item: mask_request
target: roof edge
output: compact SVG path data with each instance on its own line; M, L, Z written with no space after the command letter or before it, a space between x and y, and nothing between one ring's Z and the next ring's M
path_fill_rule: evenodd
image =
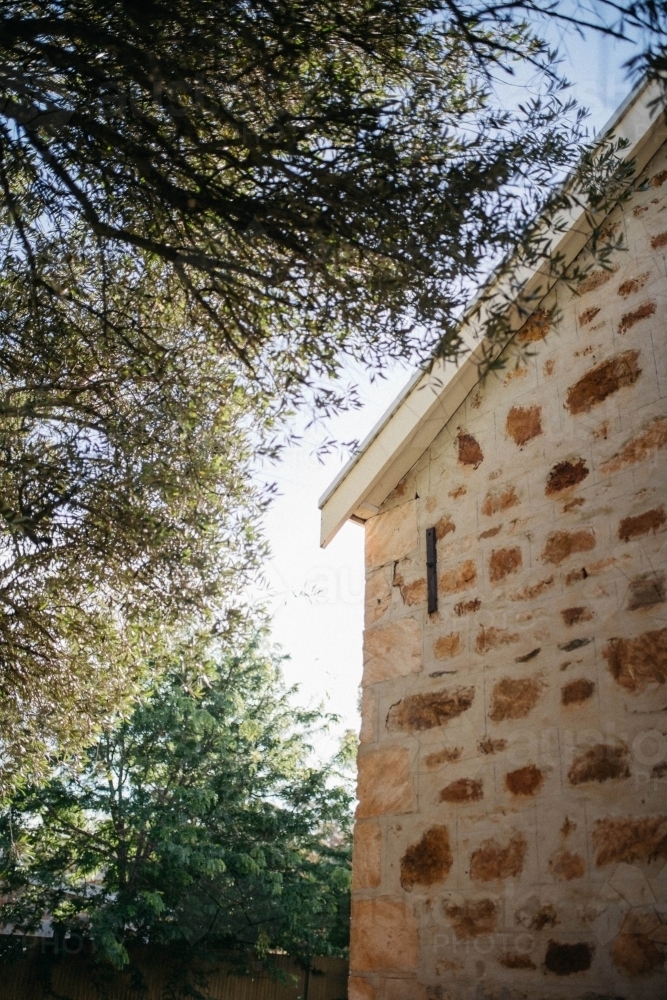
M459 325L466 347L457 362L437 361L429 372L425 367L419 367L373 427L354 454L342 468L320 498L318 505L322 512L322 530L321 545L325 547L347 519L351 517L380 483L386 480L396 454L407 446L411 455L418 446L425 450L453 413L451 406L458 400L462 388L466 388L464 398L480 377L471 382L470 364L477 369L482 351L490 346L486 338L475 336L481 323L476 323L477 331L473 330L470 321L482 296L509 273L505 261L484 283L466 308ZM646 140L660 126L660 113L650 116L646 105L634 113L650 119L641 132L628 127L630 146L626 158L637 158L637 174L641 171L656 150L651 147L646 156ZM647 90L658 87L645 78L634 87L597 135L598 142L632 118L633 110ZM554 249L561 251L564 243L574 244L567 264L576 257L590 236L590 231L577 230L577 224L582 222L583 212L575 212L564 234ZM354 503L349 496L344 505L345 511L330 512L326 509L342 486L351 477L368 482L358 482ZM374 475L360 476L357 467L375 446L384 453ZM393 422L403 426L392 455L386 443L378 440ZM428 404L410 406L410 398L418 391L429 389L438 396ZM440 424L428 442L424 444L430 433L419 436L419 423ZM546 279L541 261L527 278L527 283L540 276ZM368 502L366 518L376 511L378 498L374 497L376 503ZM398 419L406 409L412 411L412 420ZM573 180L571 175L561 184L561 190L566 190ZM495 349L502 350L514 333L510 333L504 343ZM667 128L663 127L664 134L659 144L667 139ZM528 317L530 310L522 316L521 325ZM441 385L437 392L434 387L437 382ZM448 406L447 395L453 396ZM396 484L387 489L387 496ZM440 409L440 419L434 415ZM354 520L364 520L357 515Z

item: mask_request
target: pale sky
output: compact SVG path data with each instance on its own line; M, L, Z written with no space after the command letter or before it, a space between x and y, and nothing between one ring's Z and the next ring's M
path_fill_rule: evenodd
M322 701L342 719L338 731L359 728L357 700L362 667L363 586L363 528L353 523L346 524L325 551L319 547L319 498L346 460L346 455L329 456L322 464L314 454L316 446L329 436L341 441L362 440L389 405L412 373L409 369L395 367L386 380L371 381L363 375L359 385L363 408L328 422L327 426L311 431L308 441L288 451L280 464L267 472L278 486L279 494L266 518L265 528L273 554L267 569L270 592L269 605L273 613L273 638L290 658L283 664L286 682L299 685L299 702L306 705ZM625 98L632 86L621 66L630 53L628 48L600 36L583 39L560 32L559 46L565 58L565 73L574 82L573 95L590 109L589 130L599 130ZM332 747L327 741L318 748L325 752Z

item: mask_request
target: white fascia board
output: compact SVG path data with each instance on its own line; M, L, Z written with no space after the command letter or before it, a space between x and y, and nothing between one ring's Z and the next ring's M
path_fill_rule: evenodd
M481 335L486 319L483 306L473 320L469 316L476 306L473 301L461 329L465 359L460 363L437 360L429 371L417 371L363 443L358 452L339 473L319 501L321 512L321 545L325 547L350 517L363 521L374 514L397 484L419 459L480 379L480 363L491 346ZM658 84L641 84L631 93L605 127L604 135L613 129L616 137L629 140L625 158L636 161L636 176L667 139L665 117L660 109L651 113L650 104L661 96ZM584 247L592 232L590 219L585 209L574 207L559 215L558 232L551 232L551 255L562 255L565 265L569 265ZM502 294L505 289L510 302L512 288L522 287L522 299L529 301L534 296L533 310L556 281L546 262L533 268L523 267L502 275L483 291ZM530 308L516 315L512 328L518 329L529 316ZM498 354L504 345L495 345L494 350Z

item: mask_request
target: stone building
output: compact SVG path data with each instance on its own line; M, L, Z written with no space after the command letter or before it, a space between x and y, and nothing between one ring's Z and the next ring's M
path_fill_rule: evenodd
M667 545L667 132L662 116L650 116L647 89L634 93L613 121L617 134L627 137L638 175L631 198L610 211L605 228L626 241L605 271L595 265L577 289L539 274L526 275L527 289L541 287L545 295L505 348L508 367L481 380L475 351L458 367L437 364L432 374L418 373L321 501L324 545L347 518L366 523L366 620L354 858L350 1000L435 1000L549 998L600 1000L667 997L667 619L665 570ZM574 211L568 231L554 237L554 251L584 267L588 260L586 219ZM436 555L437 610L430 613L427 561ZM474 329L463 331L474 347Z

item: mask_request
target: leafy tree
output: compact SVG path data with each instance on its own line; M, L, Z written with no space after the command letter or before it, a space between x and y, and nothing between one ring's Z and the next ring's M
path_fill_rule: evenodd
M381 365L391 355L456 348L455 326L464 292L488 264L509 249L553 185L554 176L575 161L583 135L562 95L551 52L508 5L492 8L432 0L343 2L290 0L258 4L214 3L209 0L153 0L141 5L125 0L25 0L5 4L0 22L0 42L5 96L0 115L0 182L5 194L6 231L28 263L38 226L62 230L76 217L98 239L170 264L186 292L188 304L210 318L206 333L214 345L272 386L297 390L304 379L337 371L341 350ZM521 64L535 73L525 101L512 108L495 93L488 71L502 62L508 69ZM76 287L60 274L55 280L76 295Z
M341 349L377 363L407 350L456 352L455 327L463 293L493 260L512 248L562 170L576 160L582 133L559 98L561 85L553 55L530 26L546 16L618 33L643 27L656 45L636 58L653 67L665 35L665 4L653 1L546 4L525 0L499 4L468 0L362 0L283 0L258 4L214 3L209 0L72 0L15 0L4 5L0 26L4 98L0 113L0 176L9 228L29 262L37 222L65 229L74 216L96 237L137 253L148 253L173 266L192 304L209 316L211 339L258 375L290 384L316 372L335 372ZM512 109L494 90L493 75L517 71L528 95Z
M345 752L324 767L313 763L310 737L327 720L320 711L294 709L291 692L283 689L278 660L256 640L236 651L212 655L196 645L183 649L158 687L139 702L131 717L108 728L77 762L55 767L47 783L17 791L0 816L0 876L4 887L0 921L28 934L49 914L58 933L91 936L100 956L122 969L134 941L177 948L185 965L219 948L231 948L270 962L270 950L281 949L306 961L313 955L344 953L347 943L351 801L344 776ZM6 954L21 949L21 938L2 935L0 943Z
M262 505L248 468L270 425L271 413L237 378L224 360L183 317L182 289L161 262L138 264L122 252L98 254L87 235L71 232L64 263L62 246L45 234L34 245L35 266L48 275L62 262L78 295L55 294L43 284L26 281L24 259L9 253L0 276L0 511L3 526L0 571L0 768L5 778L40 764L55 745L74 745L133 692L148 643L153 650L185 615L192 625L217 616L224 629L224 606L241 590L263 551L256 527ZM249 410L252 402L254 429L250 440Z

